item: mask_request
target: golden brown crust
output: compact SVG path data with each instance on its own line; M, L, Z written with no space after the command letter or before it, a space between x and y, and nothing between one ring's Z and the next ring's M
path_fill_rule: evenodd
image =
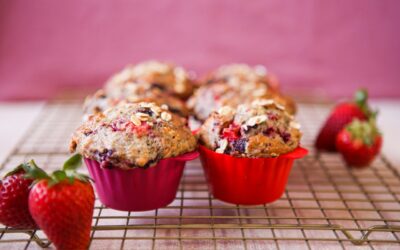
M95 114L96 113L103 112L109 108L113 107L117 105L122 102L130 103L145 102L153 102L160 106L163 105L167 105L170 111L175 114L185 118L189 117L189 111L186 106L184 102L177 98L151 89L143 86L139 88L131 89L129 93L126 91L121 90L108 94L103 89L99 90L92 95L86 97L83 108L85 115Z
M144 84L150 84L151 87L183 99L187 99L194 91L193 81L185 69L176 66L172 64L156 61L146 61L135 65L128 65L121 71L112 76L106 83L106 91L110 93L114 90L124 88L126 84L135 84L139 85Z
M203 121L210 115L212 111L218 110L220 107L228 105L234 108L241 104L248 104L258 99L272 99L285 107L290 114L294 114L296 110L295 104L291 98L281 95L280 93L270 89L268 87L265 83L257 82L236 82L232 83L217 83L201 86L187 102L188 107L196 117L199 120Z
M203 121L214 111L223 106L228 105L234 108L241 104L247 104L257 99L273 99L278 103L286 107L286 111L293 115L296 111L296 105L291 98L281 94L279 90L279 83L276 76L268 72L264 66L260 65L252 66L245 64L227 64L220 67L206 76L203 80L203 84L197 89L192 97L188 100L187 104L192 113L199 121Z

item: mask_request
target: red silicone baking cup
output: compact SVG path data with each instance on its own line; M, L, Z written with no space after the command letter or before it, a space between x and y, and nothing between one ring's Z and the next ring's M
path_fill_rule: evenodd
M289 153L273 158L239 158L224 154L217 153L200 145L199 147L200 157L206 176L209 188L214 197L223 201L235 204L252 205L258 205L272 202L280 198L284 191L294 160L304 157L309 152L305 149L300 147Z
M187 153L180 156L161 160L154 166L147 169L137 168L128 170L124 170L117 168L107 169L101 168L97 161L85 158L85 162L88 168L90 176L94 179L96 191L101 202L106 206L117 210L128 211L146 211L164 207L171 203L175 198L186 161L192 160L198 157L198 152Z

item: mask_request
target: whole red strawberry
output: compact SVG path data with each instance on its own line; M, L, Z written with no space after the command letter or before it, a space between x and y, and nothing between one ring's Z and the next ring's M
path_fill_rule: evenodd
M368 99L368 94L366 90L360 90L356 92L355 97L353 102L347 102L339 104L335 107L329 116L319 133L317 137L315 145L317 149L331 151L335 151L336 149L335 140L337 135L343 128L346 125L356 118L360 120L367 120L375 114L369 109L367 101Z
M336 142L336 146L338 150L342 155L345 160L350 166L359 167L364 167L369 165L380 151L382 143L382 137L377 128L375 124L374 120L368 121L361 121L356 119L349 124L337 135Z
M36 179L37 182L32 189L29 196L29 208L32 216L41 229L43 230L49 239L59 250L68 249L80 250L88 248L90 240L90 234L95 198L93 188L87 177L79 174L74 171L78 161L81 162L81 157L76 155L64 164L64 169L53 172L49 177L43 170L35 169L28 174Z
M32 185L33 180L28 179L24 178L25 172L23 165L29 169L31 162L29 163L22 164L6 175L0 182L0 223L10 227L22 229L33 229L37 227L34 221L29 212L28 203L28 199L31 183Z

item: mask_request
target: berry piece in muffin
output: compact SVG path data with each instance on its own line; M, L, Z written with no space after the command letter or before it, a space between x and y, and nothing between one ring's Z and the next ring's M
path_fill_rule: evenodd
M71 152L77 151L85 157L99 162L103 168L110 168L117 167L123 169L128 169L136 167L140 167L145 168L156 164L159 160L180 155L195 150L197 146L196 139L180 118L169 111L165 105L161 107L153 103L140 102L142 103L123 103L107 110L103 113L98 113L92 116L77 129L73 135L70 145Z
M246 104L240 105L235 109L228 106L221 107L218 111L212 113L202 126L199 133L200 138L200 142L208 148L217 152L231 155L237 157L248 157L252 158L271 157L275 157L292 151L298 147L301 136L299 128L299 124L294 121L292 116L286 112L285 107L270 99L262 99L254 101L250 104Z
M131 84L132 82L139 85L145 83L150 84L154 88L159 90L176 96L185 99L191 95L193 91L193 81L186 70L181 67L178 67L172 64L156 61L147 61L134 65L128 65L121 71L114 75L107 81L106 86L107 91L111 91L115 89L123 88L125 84Z
M291 114L295 113L295 104L289 97L283 96L279 93L270 89L267 85L261 82L239 82L236 78L232 78L226 83L217 83L201 86L187 102L188 107L199 121L203 121L214 111L224 106L236 107L240 104L248 104L257 99L272 99L281 105L285 106L286 110Z

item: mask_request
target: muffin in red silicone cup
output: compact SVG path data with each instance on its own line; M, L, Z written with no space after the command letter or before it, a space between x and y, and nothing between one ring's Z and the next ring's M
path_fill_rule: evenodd
M199 149L202 165L204 169L210 190L215 198L234 204L255 205L273 202L281 197L284 191L294 160L304 157L307 153L306 149L301 148L299 144L301 137L300 126L290 114L286 112L285 108L269 98L255 101L250 104L240 105L235 109L225 106L212 113L199 130L199 138L200 142Z
M128 211L142 211L151 210L166 206L174 200L184 168L185 162L194 159L199 155L196 151L197 143L195 138L179 117L169 112L166 106L159 107L154 103L140 102L142 103L122 103L105 111L91 116L76 130L72 138L70 148L72 152L76 151L84 156L90 175L94 180L97 193L101 202L108 207L119 210Z

